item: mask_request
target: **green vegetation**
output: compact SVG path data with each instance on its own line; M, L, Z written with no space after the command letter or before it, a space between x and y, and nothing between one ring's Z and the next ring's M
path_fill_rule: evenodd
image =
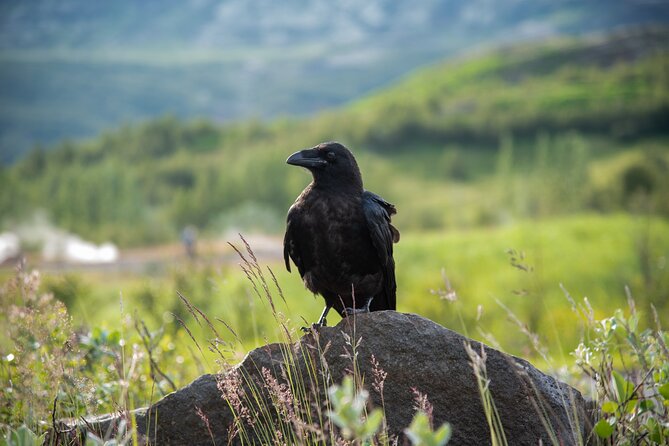
M3 385L0 423L11 428L7 431L8 445L16 438L34 438L50 426L52 413L59 417L104 411L125 411L150 403L181 384L180 380L202 367L205 338L218 365L225 370L235 361L234 350L240 347L241 339L232 327L205 313L191 301L181 298L187 318L175 317L180 323L151 332L138 316L130 317L121 304L119 322L112 331L101 328L74 328L63 304L49 295L39 293L39 274L20 271L2 287L0 298L3 333L1 378ZM651 329L628 290L627 295L628 311L608 311L600 318L587 298L582 301L565 292L564 304L572 313L568 322L581 339L566 363L553 363L541 338L521 323L518 332L527 335L526 344L545 358L549 367L562 378L578 386L601 406L594 430L588 433L594 444L623 444L635 440L651 445L664 444L669 436L666 407L669 402L669 334L662 329L657 310L651 305L654 321ZM353 440L354 444L392 444L382 429L383 408L371 409L365 405L367 393L355 371L356 341L350 340L352 377L339 386L330 382L329 400L318 405L331 408L327 413L290 412L313 406L299 401L303 384L289 380L285 386L267 371L262 384L276 403L270 407L260 406L260 430L267 435L266 440L293 439L295 444L323 444L336 441L340 436ZM242 264L249 272L247 286L267 308L264 315L270 319L279 340L290 341L298 334L284 314L283 293L249 251L241 252ZM447 425L434 430L429 420L429 395L416 395L417 414L406 433L414 445L444 445L450 433ZM502 427L505 421L495 414L494 395L487 390L484 357L471 350L473 373L478 378L494 444L506 444ZM230 372L218 386L231 404L241 441L245 442L246 408L256 397L238 394L240 376ZM137 439L129 425L115 436L119 444L136 444ZM376 373L370 385L383 390L383 373ZM106 444L103 439L90 438L91 444ZM305 437L305 426L317 427ZM319 382L322 375L313 370L314 376ZM482 321L478 330L488 326Z
M655 308L651 307L655 320L655 328L646 328L639 324L640 316L636 304L628 290L628 313L618 310L611 316L597 321L587 301L580 305L572 300L573 310L581 319L584 340L574 352L577 366L595 383L595 400L601 409L594 431L597 437L607 444L666 444L669 440L669 350L668 346L669 334L661 328Z
M377 93L347 107L307 119L216 126L204 121L182 122L172 116L111 131L87 142L64 142L52 151L36 150L13 166L0 168L0 212L5 228L19 226L36 209L45 209L55 224L89 239L136 246L175 240L183 226L194 223L203 233L202 247L231 227L280 235L286 210L308 179L307 173L284 167L284 159L294 150L335 138L353 147L368 187L397 205L402 240L396 247L399 311L414 312L535 363L578 387L598 401L602 409L594 435L604 444L626 444L626 440L660 444L667 439L667 339L669 276L669 137L666 125L669 107L669 60L663 31L616 35L606 40L568 41L499 51L422 70L391 89ZM289 275L277 259L270 259L271 275L242 248L247 274L221 260L184 263L145 276L103 273L36 276L22 271L2 288L0 354L0 423L13 428L8 437L28 434L21 424L40 435L48 425L56 396L58 417L141 407L201 374L237 362L246 351L266 341L278 340L318 317L322 301L309 296L296 274ZM345 387L332 391L342 404L331 420L342 429L360 413L351 412L356 393ZM418 415L410 432L428 444L444 444L447 428L434 430ZM503 445L493 398L483 392L492 435ZM197 319L192 305L208 315L218 330L215 353L196 343L212 343L211 327ZM374 439L376 420L369 413L364 434ZM626 313L611 310L629 305Z
M666 22L668 8L661 2L630 2L623 0L592 0L576 3L503 0L492 10L485 0L475 0L447 5L435 0L396 4L382 2L368 7L289 0L276 4L242 0L219 2L189 2L164 0L159 4L142 4L129 0L93 6L87 0L70 0L65 10L45 0L28 2L0 2L0 147L0 163L12 162L22 157L36 142L50 145L64 138L89 137L126 122L159 117L166 109L183 118L208 116L220 121L308 114L351 101L382 85L387 85L414 68L484 45L525 40L538 36L600 32L624 26ZM485 26L472 16L472 11L485 11Z
M570 329L572 317L560 285L576 296L586 296L598 312L606 308L625 305L623 287L628 286L634 291L641 306L655 304L665 324L669 308L665 297L669 284L666 260L669 256L669 223L662 219L621 215L609 217L590 215L491 228L468 229L405 235L395 251L398 287L398 310L420 314L445 326L495 345L503 345L505 350L547 366L545 359L528 349L525 340L514 333L508 319L508 309L540 335L550 350L555 363L567 362L566 353L579 343L579 332ZM43 275L43 287L66 305L70 313L79 324L114 332L123 320L122 306L126 314L138 313L151 330L163 330L170 343L185 338L177 319L188 320L188 312L177 291L208 315L223 318L243 342L231 354L237 359L246 351L280 336L268 305L249 285L245 274L234 264L214 260L207 264L177 264L163 273L157 271L144 275L98 272ZM285 299L276 303L291 331L316 320L322 309L323 299L311 297L296 273L287 273L281 261L273 260L268 263L282 288ZM215 367L215 358L205 353L204 368ZM331 314L329 325L337 324L338 316ZM192 374L182 379L194 378L200 369L193 369ZM199 327L191 327L194 334L201 334Z
M269 124L250 122L218 127L202 121L183 123L171 117L109 132L89 142L66 142L48 153L37 149L17 164L0 172L0 213L8 223L18 223L35 208L46 209L57 225L99 242L108 239L126 246L174 240L182 227L191 223L212 234L218 234L227 226L261 220L260 229L280 232L285 211L308 178L304 172L286 169L283 161L293 150L336 138L352 147L359 159L367 186L398 205L397 224L404 230L494 224L520 218L550 216L592 210L610 212L639 207L639 192L650 212L669 215L669 204L662 198L669 193L666 125L669 103L668 54L656 32L618 35L607 40L567 42L506 50L422 70L398 85L344 108L306 120L284 120Z

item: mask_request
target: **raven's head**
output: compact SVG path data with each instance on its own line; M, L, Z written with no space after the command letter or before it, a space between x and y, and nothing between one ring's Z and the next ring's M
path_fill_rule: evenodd
M325 142L314 147L296 152L289 157L286 162L289 164L304 167L310 170L317 185L343 187L353 187L362 189L362 181L360 172L354 156L346 147L339 143L335 142Z

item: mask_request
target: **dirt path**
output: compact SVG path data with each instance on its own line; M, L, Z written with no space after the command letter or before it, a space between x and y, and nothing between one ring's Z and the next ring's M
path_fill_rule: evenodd
M160 272L170 267L188 262L193 262L205 264L235 264L240 261L239 257L226 240L200 240L197 244L197 256L194 260L188 257L182 244L178 243L120 250L118 261L107 263L78 263L62 261L47 261L43 260L40 253L29 253L25 255L27 265L46 273L59 273L83 271L142 273ZM278 237L258 235L245 237L257 258L262 261L271 262L280 260L282 255L282 240ZM9 259L0 266L0 270L8 271L14 268L18 259ZM231 237L230 242L238 248L241 252L245 253L245 247L241 239Z

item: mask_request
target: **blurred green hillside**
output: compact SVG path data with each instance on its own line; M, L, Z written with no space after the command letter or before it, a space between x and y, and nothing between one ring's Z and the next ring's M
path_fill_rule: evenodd
M397 223L403 230L492 225L520 219L568 214L584 211L611 212L642 208L648 212L669 216L669 153L667 149L669 113L669 31L660 29L618 33L604 39L560 40L547 44L512 47L419 70L392 88L378 92L351 105L307 119L279 120L269 124L251 121L218 127L207 121L183 122L169 116L139 125L122 127L85 142L64 142L52 151L35 150L17 164L0 170L0 212L6 225L18 224L36 209L46 209L55 224L96 241L110 240L125 246L176 240L181 227L191 223L213 236L229 228L280 233L286 209L309 179L306 172L285 166L285 158L294 151L327 140L339 140L353 149L360 162L367 188L378 192L398 206Z
M88 138L125 123L154 118L168 112L183 119L206 117L216 122L255 118L273 119L279 116L304 116L354 100L380 86L388 86L414 69L477 48L513 42L542 40L551 36L609 32L619 27L669 23L669 5L664 2L631 2L627 0L540 0L375 0L362 3L291 0L275 3L262 0L162 0L95 2L84 0L5 0L0 7L0 163L13 163L36 144L51 146L64 138Z
M74 327L81 352L88 358L76 367L98 395L85 404L73 398L71 414L118 410L117 395L132 382L139 406L221 366L219 354L234 364L251 348L301 333L299 328L315 320L322 309L322 298L312 298L297 274L286 272L278 249L288 207L310 179L308 172L284 164L289 153L328 140L339 140L351 148L359 161L366 187L394 203L399 213L392 219L403 235L395 250L399 311L418 313L448 327L527 359L586 388L582 371L563 374L578 343L592 334L582 323L618 344L624 333L611 327L617 319L601 319L635 299L641 327L669 321L669 28L621 30L612 35L501 48L422 68L393 85L343 107L310 117L218 125L206 120L184 121L172 115L107 131L88 141L66 141L47 149L36 149L12 166L0 166L0 230L26 227L38 210L46 211L52 223L91 241L112 241L126 248L117 264L81 266L47 261L38 266L44 275L40 290L51 292L59 303L38 296L39 273L21 274L1 291L6 309L17 303L30 311L0 311L0 329L17 337L0 336L5 375L33 368L35 380L15 379L47 390L37 394L31 386L7 399L3 413L22 421L21 397L35 403L43 420L51 418L55 378L39 371L46 367L67 374L42 359L47 347L63 356L63 327ZM150 360L140 380L129 378L111 362L145 348ZM187 260L176 241L186 225L196 225L201 234L199 258ZM258 232L276 237L257 237L260 265L229 232L232 228L248 235ZM247 258L231 260L219 239L231 240ZM166 370L165 380L154 375L154 358ZM9 268L2 268L0 278L11 275ZM29 264L38 255L28 251Z

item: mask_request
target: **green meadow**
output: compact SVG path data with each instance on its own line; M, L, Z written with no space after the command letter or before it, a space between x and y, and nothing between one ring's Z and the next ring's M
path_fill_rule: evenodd
M548 349L556 354L554 366L569 362L564 356L578 345L581 334L573 325L574 315L566 291L579 303L586 297L600 317L613 307L624 307L627 303L626 286L644 314L650 316L650 302L655 305L662 319L666 321L666 291L669 287L666 261L669 255L669 223L659 218L619 214L605 217L592 214L558 219L527 221L507 226L405 234L395 251L398 286L398 311L416 313L477 339L493 342L507 352L542 361L508 313L514 314L539 336ZM126 315L140 317L153 329L163 329L172 336L181 336L185 350L189 341L176 318L188 323L191 330L206 340L208 327L196 324L178 293L210 317L223 319L242 341L236 353L241 354L268 341L280 340L281 334L261 285L254 286L237 263L244 263L241 259L226 263L194 264L184 260L157 274L104 273L44 275L45 286L66 304L76 322L113 331ZM259 261L268 277L267 284L277 308L286 318L284 322L296 332L317 319L323 306L322 300L305 289L298 275L287 273L282 261ZM248 257L242 240L232 239L232 243ZM341 319L335 313L328 318L331 326ZM228 342L236 340L232 333L226 332ZM274 283L267 267L277 277Z
M17 277L11 267L2 269L2 378L14 386L3 386L2 423L15 426L25 419L36 432L46 429L54 396L63 399L62 414L72 415L141 406L207 372L215 372L239 361L249 350L269 342L294 339L320 315L324 302L305 290L297 273L288 274L281 258L281 238L287 209L309 180L307 172L284 165L288 154L325 140L340 140L355 152L367 187L396 205L399 213L392 219L403 235L395 248L399 311L415 313L532 362L589 392L572 354L579 344L602 334L599 319L608 320L618 307L637 317L629 306L634 301L641 327L669 324L669 95L667 31L654 29L581 40L564 40L497 50L421 69L395 85L341 108L307 118L216 125L204 120L184 122L172 116L108 131L89 141L66 141L47 151L37 148L12 166L0 166L0 213L5 230L22 226L39 210L46 212L53 225L96 242L111 240L127 252L177 246L180 232L187 224L198 227L201 257L192 262L171 251L160 264L131 271L111 268L45 269L39 278L27 273L40 264L38 246L23 246L31 261ZM254 244L247 250L237 231L250 238L261 232L275 241L273 254L253 261ZM227 240L241 252L212 250ZM50 388L54 380L67 383L58 389ZM330 314L329 325L337 324L339 317Z

